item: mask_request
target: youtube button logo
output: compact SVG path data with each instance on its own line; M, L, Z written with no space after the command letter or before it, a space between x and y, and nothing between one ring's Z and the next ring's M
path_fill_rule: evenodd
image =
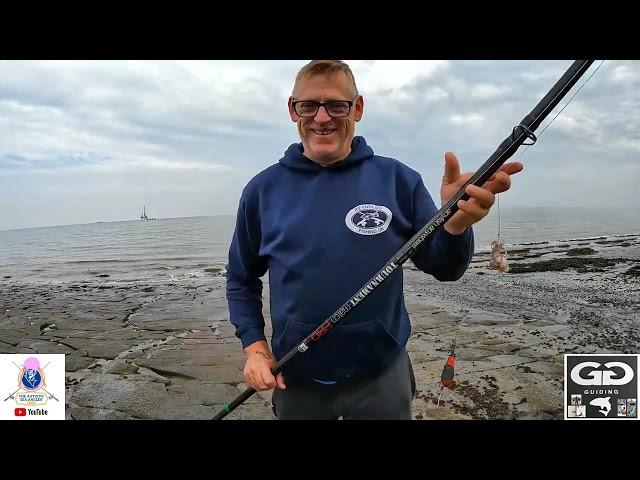
M26 413L26 408L15 408L15 416L26 416L27 412Z

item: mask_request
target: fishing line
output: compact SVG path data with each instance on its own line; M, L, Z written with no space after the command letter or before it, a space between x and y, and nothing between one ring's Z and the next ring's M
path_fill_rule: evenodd
M551 124L563 111L571 102L577 94L590 80L600 68L606 60L602 60L597 67L584 82L569 99L566 103L558 112L537 135L537 138L540 138ZM496 199L498 222L498 229L497 240L500 244L501 224L501 217L499 205L500 201L499 200L500 194L496 194ZM523 149L521 151L517 158L520 159L533 143L529 144L523 144L527 146Z

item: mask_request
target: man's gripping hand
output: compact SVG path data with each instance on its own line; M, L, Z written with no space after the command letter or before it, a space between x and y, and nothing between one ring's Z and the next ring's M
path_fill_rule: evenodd
M266 341L260 340L250 345L244 349L246 357L246 361L243 373L246 381L249 385L257 391L269 390L275 387L282 389L286 388L283 377L280 372L275 378L270 370L275 367L276 362L269 349Z

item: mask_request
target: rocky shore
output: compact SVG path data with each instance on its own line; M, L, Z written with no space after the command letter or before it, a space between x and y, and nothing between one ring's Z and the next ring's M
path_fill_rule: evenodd
M478 252L466 274L457 282L439 282L405 263L405 299L414 327L408 347L419 390L413 406L415 419L559 419L563 417L563 353L636 353L640 351L640 234L508 246L509 274L488 270L488 252ZM68 419L208 419L245 388L241 371L244 363L241 347L228 320L224 279L220 268L209 268L205 277L171 282L116 283L97 276L82 282L48 284L26 283L13 279L10 271L0 272L0 353L64 353L66 357L66 415ZM269 392L260 392L229 415L226 419L273 419ZM456 382L438 402L440 374L454 341L456 345ZM265 301L265 315L268 323L269 312Z

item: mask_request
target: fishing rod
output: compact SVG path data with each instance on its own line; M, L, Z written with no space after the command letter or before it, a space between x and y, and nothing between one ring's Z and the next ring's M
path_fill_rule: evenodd
M274 376L281 371L284 365L299 353L304 353L332 329L334 325L348 314L416 252L431 235L459 210L457 202L471 198L464 190L469 185L483 186L516 151L522 145L533 145L537 140L534 131L588 69L595 60L576 60L530 113L526 115L518 125L514 127L511 133L498 147L495 151L475 173L405 245L365 284L348 300L300 343L279 360L272 370ZM222 419L254 394L256 390L249 387L213 417L213 421ZM528 138L531 143L524 143Z
M19 388L12 393L6 398L4 400L5 402L10 399L13 399L16 393L17 392L21 389Z

